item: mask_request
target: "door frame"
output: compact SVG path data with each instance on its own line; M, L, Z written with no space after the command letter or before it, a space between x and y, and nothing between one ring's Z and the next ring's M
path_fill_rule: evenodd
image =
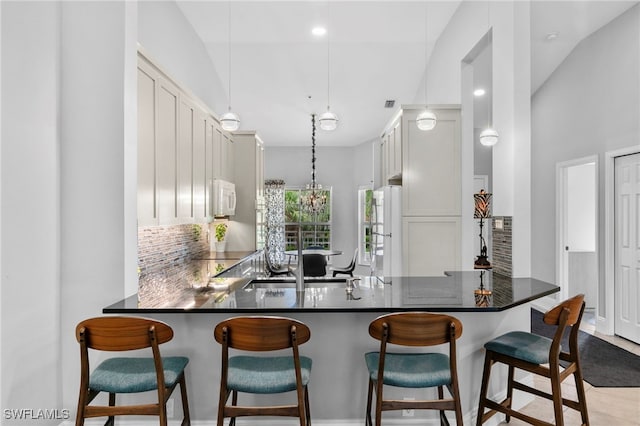
M604 216L605 214L604 237L604 289L605 305L604 315L600 315L599 310L597 313L596 330L604 334L611 335L615 335L615 158L623 156L636 154L640 153L640 146L637 145L629 147L605 152L604 156L605 176L604 201Z
M567 244L567 225L565 220L567 211L567 197L568 193L567 182L568 179L567 172L569 168L586 164L595 163L595 178L593 183L595 187L595 196L596 200L595 204L596 242L596 258L599 258L599 246L598 242L599 238L597 230L598 218L599 195L598 186L599 178L598 176L599 162L597 154L557 163L556 166L556 283L560 288L559 299L564 300L568 298L568 253L564 248ZM596 293L596 311L598 313L599 299Z

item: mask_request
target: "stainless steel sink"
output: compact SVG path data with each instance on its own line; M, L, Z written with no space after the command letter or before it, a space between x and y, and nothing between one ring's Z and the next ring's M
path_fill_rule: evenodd
M295 277L277 277L271 278L268 277L264 278L255 278L248 282L243 288L244 290L263 289L278 289L295 288L296 284ZM305 277L304 282L305 288L345 288L346 286L347 278L317 277Z

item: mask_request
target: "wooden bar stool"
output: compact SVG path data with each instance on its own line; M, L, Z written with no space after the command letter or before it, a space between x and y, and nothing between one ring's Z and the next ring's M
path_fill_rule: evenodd
M99 317L81 321L76 328L76 337L81 347L81 379L76 426L84 425L84 418L101 417L109 417L105 425L113 425L115 415L158 415L161 426L167 426L166 403L177 384L180 384L183 412L182 426L190 426L190 420L184 371L189 359L185 357L161 357L158 346L173 339L173 330L165 323L144 318L124 317ZM150 348L154 357L116 357L105 360L90 374L88 349L104 351L125 351L136 350ZM149 404L129 405L116 406L116 394L145 392L157 390L158 402ZM109 396L109 406L89 405L100 392L107 392Z
M563 302L544 314L543 320L547 324L557 326L553 339L526 332L516 331L507 333L485 344L486 352L477 419L477 426L482 424L498 412L505 413L507 423L512 416L531 424L541 426L563 426L563 405L580 411L583 425L589 424L584 387L578 352L578 331L584 309L584 295L580 294ZM553 401L554 409L555 423L549 423L516 411L511 408L514 389L530 393ZM509 365L506 399L499 403L489 399L487 393L491 368L497 362ZM514 380L514 369L517 368L549 378L551 383L551 394L541 391ZM570 375L574 376L576 386L578 401L569 400L561 396L561 383ZM561 341L566 327L571 327L568 352L562 350ZM559 361L565 361L569 364L562 369ZM485 408L490 408L488 412L484 412Z
M304 356L300 356L298 346L310 340L310 329L303 323L293 319L280 317L251 316L232 318L217 324L214 331L215 340L222 345L222 359L220 392L217 425L222 426L225 418L231 417L230 426L235 425L235 418L242 416L280 416L299 417L301 426L311 425L309 406L308 386L313 360ZM297 398L296 404L272 406L238 406L238 392L257 394L276 394L295 390ZM241 354L229 357L229 348L244 351L274 351L291 348L293 356L256 356ZM232 394L232 404L227 406L227 400Z
M369 374L369 383L367 401L366 426L372 426L371 412L372 398L375 389L376 400L375 415L375 425L381 426L381 411L411 409L431 409L440 410L440 423L449 425L444 410L454 410L457 426L463 424L457 375L456 348L456 339L462 335L462 323L457 319L447 315L418 312L407 312L383 315L370 323L369 334L380 342L380 351L365 353L365 359ZM388 400L383 398L383 385L408 388L425 388L438 387L438 400ZM395 353L386 351L388 344L417 347L448 344L449 355L438 353ZM446 386L452 398L444 399L443 389Z

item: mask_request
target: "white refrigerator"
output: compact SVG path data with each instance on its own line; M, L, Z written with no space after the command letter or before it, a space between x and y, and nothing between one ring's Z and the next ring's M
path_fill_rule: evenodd
M373 192L371 223L372 247L371 274L386 282L385 277L402 276L402 211L401 186L393 185L379 188Z

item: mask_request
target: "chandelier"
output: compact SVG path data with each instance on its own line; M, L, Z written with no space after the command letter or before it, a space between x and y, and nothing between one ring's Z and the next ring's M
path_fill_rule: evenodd
M301 197L301 203L302 207L306 212L314 214L323 213L326 205L327 200L326 193L322 189L322 185L317 184L315 178L315 165L316 161L315 152L315 135L316 129L315 118L315 114L312 114L312 164L311 183L306 185L306 192Z

